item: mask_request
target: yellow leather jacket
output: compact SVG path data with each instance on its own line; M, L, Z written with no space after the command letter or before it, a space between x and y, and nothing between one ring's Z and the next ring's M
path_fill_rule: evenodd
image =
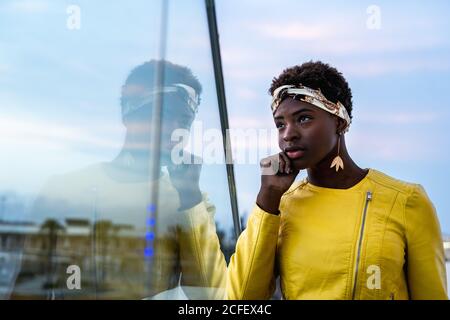
M296 183L283 195L280 206L280 216L265 212L256 205L249 218L247 227L239 238L228 268L227 299L269 299L275 290L275 280L279 275L282 294L285 299L447 299L445 260L440 228L434 207L421 185L403 182L371 168L365 178L349 189L334 189L315 186L304 180Z

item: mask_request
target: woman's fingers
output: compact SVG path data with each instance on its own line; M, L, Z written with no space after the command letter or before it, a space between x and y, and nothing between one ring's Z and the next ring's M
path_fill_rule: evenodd
M280 152L277 156L278 159L277 159L279 163L279 168L278 172L282 174L286 173L286 163L285 159L281 156L281 154Z
M291 169L291 164L290 160L284 152L280 152L279 155L282 162L283 160L284 164L284 173L289 174L293 172L292 167Z
M283 152L279 152L279 153L262 159L260 162L260 166L264 175L285 174L294 174L299 172L294 166L292 162L287 155Z

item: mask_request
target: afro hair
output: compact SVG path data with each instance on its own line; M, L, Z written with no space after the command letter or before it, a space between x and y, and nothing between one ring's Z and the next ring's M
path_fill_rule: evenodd
M320 61L310 61L305 63L285 69L279 76L273 79L269 92L272 95L275 89L283 85L301 85L309 87L316 90L320 89L321 91L327 99L335 103L340 102L344 105L351 119L352 117L352 94L348 84L342 74L335 68L327 64Z

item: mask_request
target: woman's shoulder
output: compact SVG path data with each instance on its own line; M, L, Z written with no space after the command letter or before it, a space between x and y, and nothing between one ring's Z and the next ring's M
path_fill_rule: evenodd
M371 182L376 184L381 187L393 190L391 191L396 191L403 194L408 195L419 189L423 189L423 187L418 183L406 181L392 176L379 170L371 168L369 172L368 178Z
M388 190L401 194L400 198L404 199L405 209L411 209L416 210L416 208L422 208L424 212L433 212L433 204L426 191L424 187L420 183L410 182L395 178L387 174L377 170L371 168L371 178L374 183L376 183L378 187L382 187Z
M403 180L392 176L379 170L370 167L367 177L366 175L367 180L379 190L381 189L402 194L407 197L415 193L421 193L426 194L426 193L422 185L418 183ZM283 198L288 198L303 188L307 185L307 178L302 178L295 181L287 191L283 194Z

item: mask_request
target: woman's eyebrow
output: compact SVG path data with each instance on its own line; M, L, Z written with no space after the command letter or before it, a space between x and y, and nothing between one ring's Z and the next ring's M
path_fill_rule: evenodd
M314 110L307 108L303 108L299 110L298 110L293 113L292 112L292 116L294 116L300 113L305 112L314 112ZM273 120L281 120L285 118L282 116L277 116L273 118L275 119Z

